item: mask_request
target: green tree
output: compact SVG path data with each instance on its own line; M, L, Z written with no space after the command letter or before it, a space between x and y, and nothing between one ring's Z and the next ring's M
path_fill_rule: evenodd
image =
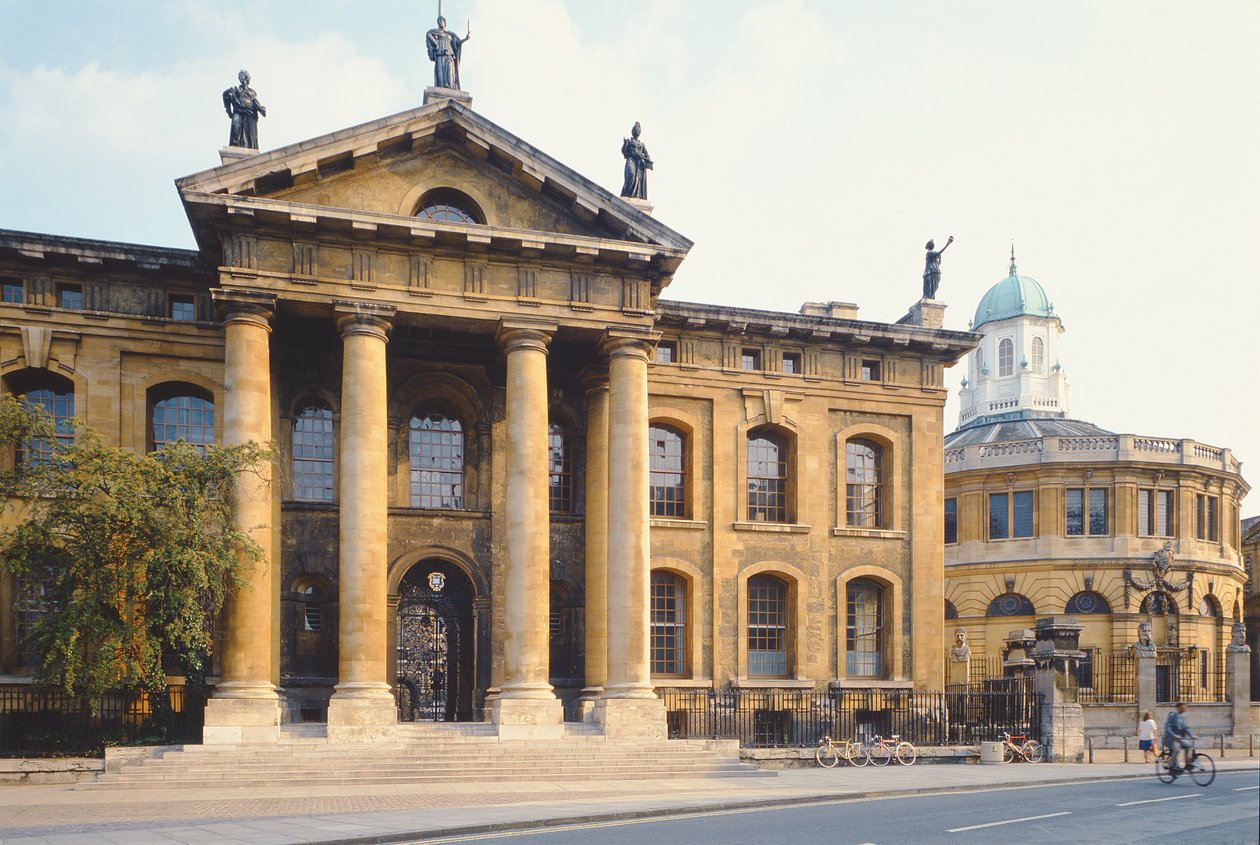
M239 473L256 472L274 458L272 449L255 444L197 447L181 441L144 455L106 444L95 430L80 426L73 442L56 440L56 429L47 414L8 395L0 400L0 444L16 457L0 475L0 494L6 494L5 528L0 531L0 569L43 582L47 610L34 625L31 645L37 657L36 681L96 701L102 692L125 685L151 690L165 688L164 658L171 660L191 679L203 678L214 644L214 624L228 596L244 586L242 575L262 557L256 542L235 527L232 516L234 484Z

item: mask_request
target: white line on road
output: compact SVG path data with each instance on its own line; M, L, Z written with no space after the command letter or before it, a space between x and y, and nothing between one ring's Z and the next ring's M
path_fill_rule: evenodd
M1260 786L1246 786L1248 787L1235 788L1231 791L1244 791L1255 790L1260 789Z
M1200 793L1191 793L1182 795L1163 798L1142 800L1116 804L1117 807L1124 807L1145 804L1163 802L1188 798L1200 797Z
M950 833L962 832L1028 821L1038 820L1061 816L1070 815L1072 812L1065 811L1056 813L1000 821L946 830Z

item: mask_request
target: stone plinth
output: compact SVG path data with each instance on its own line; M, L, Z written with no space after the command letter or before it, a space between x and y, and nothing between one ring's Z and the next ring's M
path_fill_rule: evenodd
M428 105L432 103L449 100L453 100L471 109L472 99L470 94L462 90L442 87L429 86L424 90L423 104Z
M392 739L396 736L398 718L397 707L391 694L372 685L359 690L348 688L347 684L338 684L336 693L329 701L327 717L327 735L331 742L363 742Z
M1137 654L1135 658L1136 688L1135 686L1137 709L1139 713L1149 711L1153 713L1157 712L1156 673L1157 658L1153 655L1147 655Z
M947 307L945 303L933 299L923 298L911 306L907 314L898 320L898 324L912 325L936 329L943 328L944 320L944 313Z
M605 738L612 740L658 740L667 738L667 723L664 703L654 696L650 698L602 698L595 705L593 716L595 722L601 725Z
M645 214L650 215L654 212L654 205L649 200L630 197L621 197L621 199Z
M1226 653L1227 673L1226 696L1231 705L1233 731L1235 735L1246 734L1251 731L1250 672L1251 651L1230 651Z
M1077 699L1076 665L1085 655L1079 649L1079 635L1084 626L1071 616L1056 616L1038 621L1034 630L1036 641L1031 656L1036 665L1035 680L1037 690L1043 697L1041 722L1042 740L1047 749L1047 760L1053 762L1082 762L1084 758L1084 713Z
M562 738L564 731L563 704L549 690L536 698L524 698L519 694L515 697L496 697L490 705L491 722L495 725L500 739L509 740L549 740Z
M970 663L969 659L958 660L951 657L947 666L947 682L950 684L965 684L970 682L970 673L969 671Z
M247 158L259 154L257 149L230 146L220 148L219 152L221 159L221 164L227 164Z
M214 696L206 704L203 734L203 745L271 744L279 742L281 714L279 700L273 688L268 685L257 689L244 687L233 688L226 684L221 684L216 688Z

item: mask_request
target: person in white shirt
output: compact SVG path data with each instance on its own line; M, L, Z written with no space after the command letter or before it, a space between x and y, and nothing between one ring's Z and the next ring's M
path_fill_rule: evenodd
M1151 711L1143 712L1142 719L1138 725L1139 749L1143 751L1145 763L1151 763L1158 754L1158 749L1154 746L1157 727Z

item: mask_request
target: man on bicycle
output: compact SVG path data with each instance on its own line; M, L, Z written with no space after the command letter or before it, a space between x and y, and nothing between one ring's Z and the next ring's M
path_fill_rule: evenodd
M1178 702L1174 710L1169 712L1164 725L1163 743L1169 757L1169 768L1175 772L1180 772L1183 768L1178 766L1178 752L1184 750L1185 768L1189 768L1192 754L1194 735L1188 725L1185 715L1188 706L1183 702Z

